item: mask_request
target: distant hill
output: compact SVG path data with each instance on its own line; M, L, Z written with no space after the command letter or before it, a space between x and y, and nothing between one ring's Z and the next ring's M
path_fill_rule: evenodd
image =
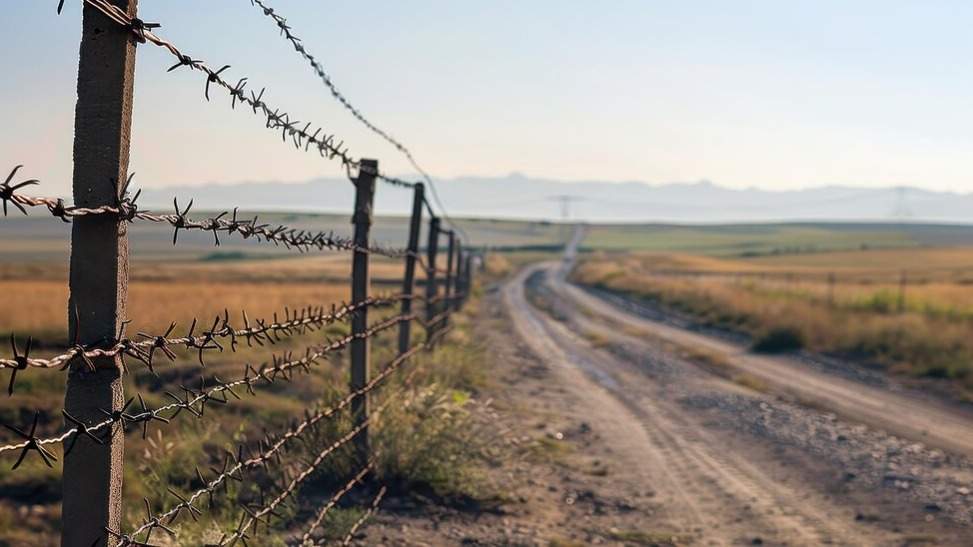
M532 178L516 173L505 177L489 178L468 177L438 180L437 190L453 216L549 219L560 219L560 204L554 196L571 196L570 218L606 222L747 222L824 220L970 222L973 217L973 195L930 191L912 187L869 188L831 185L793 191L771 191L753 188L739 190L723 187L710 182L651 184L639 182L569 182ZM220 185L197 185L144 190L141 203L154 207L171 207L172 196L179 196L181 203L193 198L197 207L215 209L231 203L247 209L349 212L353 194L346 179L316 179L303 183L256 182ZM409 190L382 187L375 206L379 214L406 214L411 198Z

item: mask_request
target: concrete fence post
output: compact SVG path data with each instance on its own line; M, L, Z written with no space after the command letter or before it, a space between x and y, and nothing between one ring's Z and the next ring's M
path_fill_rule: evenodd
M73 196L76 205L83 207L114 205L123 191L128 172L136 47L131 33L88 4L84 4L78 76L74 145ZM108 214L75 218L72 227L69 284L69 341L89 347L112 344L118 335L125 319L128 276L128 244L126 223ZM117 540L106 533L106 529L118 531L121 525L124 434L117 423L103 447L81 435L64 459L61 545L66 546L115 545ZM100 410L115 411L122 409L124 398L121 362L118 357L93 358L94 370L90 370L82 358L70 362L64 406L65 411L78 420L90 425L105 419ZM132 18L137 15L137 0L111 0ZM65 448L75 439L67 439Z

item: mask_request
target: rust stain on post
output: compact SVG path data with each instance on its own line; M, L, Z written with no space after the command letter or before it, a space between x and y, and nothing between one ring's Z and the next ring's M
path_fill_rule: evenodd
M135 44L130 33L85 3L79 65L74 148L73 196L77 206L90 207L115 204L128 170L135 61ZM69 336L71 341L86 345L110 344L117 335L124 321L128 276L128 243L125 223L106 214L73 219L70 271ZM62 546L90 546L101 537L110 545L116 542L105 534L105 528L120 529L123 464L123 434L117 430L102 447L81 435L71 452L65 456L63 476ZM79 358L73 362L69 373L64 408L75 417L89 424L105 419L100 410L119 410L123 404L122 370L118 358L94 359L96 370L91 372ZM137 0L112 0L133 18L137 11Z

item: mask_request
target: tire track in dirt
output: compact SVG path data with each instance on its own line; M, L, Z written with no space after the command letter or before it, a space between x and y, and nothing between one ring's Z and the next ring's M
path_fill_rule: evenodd
M566 282L562 274L552 276L552 286L557 293L607 323L641 331L687 347L701 348L723 357L730 366L754 376L769 384L777 391L791 394L801 400L830 410L850 419L883 429L915 441L973 458L973 416L970 412L915 394L896 392L863 384L810 369L807 365L786 356L764 356L752 354L738 344L703 334L682 329L640 316L625 308L606 301Z
M872 526L855 524L848 510L837 510L811 490L793 491L796 483L780 486L740 455L720 452L721 442L681 415L678 408L663 404L655 395L657 388L643 375L627 372L628 367L606 352L594 349L566 327L531 307L524 293L524 285L529 274L542 269L553 272L558 265L547 264L528 268L504 288L504 295L515 329L522 333L525 342L559 374L558 380L579 392L586 392L594 421L611 424L614 430L605 435L606 442L616 443L615 451L627 469L630 461L638 462L637 478L647 478L666 497L671 525L711 544L728 544L756 541L784 544L816 545L825 543L860 544L863 535L870 538L869 544L897 544L892 534Z

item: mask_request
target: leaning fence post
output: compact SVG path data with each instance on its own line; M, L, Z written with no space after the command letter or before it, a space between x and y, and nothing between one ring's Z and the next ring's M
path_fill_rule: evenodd
M355 180L355 206L352 221L354 228L354 243L356 247L353 253L351 305L357 307L352 317L351 368L350 389L354 391L364 388L369 380L369 364L370 342L366 336L368 325L367 306L362 305L368 298L370 278L369 273L369 244L376 176L379 163L375 160L361 159L358 176ZM369 397L366 392L353 398L351 404L353 427L362 427L361 431L354 438L358 458L363 462L369 457L369 447L368 428L365 424L369 414Z
M128 171L136 47L131 33L85 2L79 62L74 144L73 197L76 205L83 207L115 206L123 191ZM128 276L128 244L126 223L113 215L94 215L73 219L69 282L69 341L89 347L111 344L119 334L125 318ZM76 443L65 456L62 480L62 527L61 544L65 546L113 545L117 543L105 530L120 531L122 510L123 447L124 435L119 424L115 424L103 447L83 436L66 440L65 448ZM124 398L120 357L92 358L95 370L88 370L82 358L75 358L70 364L63 408L72 417L90 425L105 419L100 410L111 412L121 410ZM133 18L137 13L137 0L113 0L114 4Z
M408 239L407 254L405 258L405 268L403 282L403 298L401 308L402 315L409 315L412 310L412 297L414 293L415 268L416 264L423 206L424 202L424 187L422 183L417 183L414 187L414 198ZM409 350L411 338L411 327L412 321L401 321L399 335L399 353L403 354Z
M427 339L431 337L434 333L436 325L431 324L433 319L437 314L436 310L438 307L435 302L438 291L437 257L439 244L440 220L438 217L432 217L430 221L427 246L427 265L428 271L426 281L426 321Z
M444 311L452 309L453 305L455 273L455 259L456 243L455 232L451 230L448 233L448 244L447 267L445 286L445 304L443 307Z

